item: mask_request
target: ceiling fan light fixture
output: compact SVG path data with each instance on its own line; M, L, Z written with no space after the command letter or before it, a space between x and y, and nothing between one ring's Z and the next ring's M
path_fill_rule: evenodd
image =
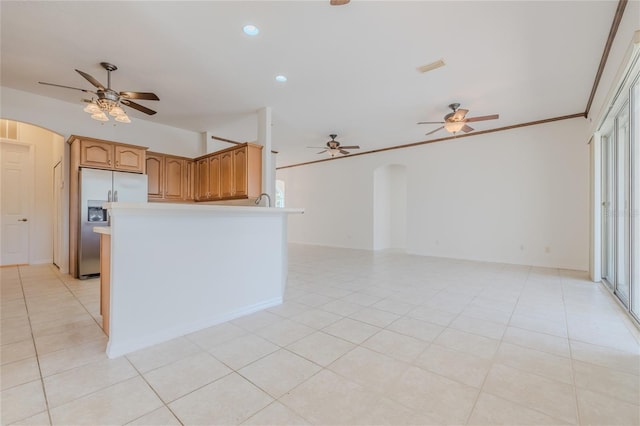
M117 106L115 106L109 110L109 115L116 117L124 115L126 115L124 111L121 107L116 105Z
M455 122L449 122L449 121L444 124L444 128L451 133L455 133L459 131L464 127L465 123L464 121Z
M116 116L115 121L123 123L131 123L131 121L129 117L123 112L123 114Z
M104 122L109 121L109 119L105 113L101 111L91 115L91 118L99 121Z
M84 112L86 112L90 114L95 114L101 112L101 110L99 106L93 101L92 101L84 108Z

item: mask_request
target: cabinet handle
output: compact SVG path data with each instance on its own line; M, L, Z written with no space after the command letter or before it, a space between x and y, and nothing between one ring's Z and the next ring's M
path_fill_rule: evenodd
M26 219L28 218L21 218L23 219L18 219L18 221L25 222L29 221Z

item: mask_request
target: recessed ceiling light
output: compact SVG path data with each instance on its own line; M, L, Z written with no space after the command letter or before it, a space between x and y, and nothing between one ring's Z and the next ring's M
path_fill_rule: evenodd
M287 81L287 77L283 75L279 75L275 77L275 80L278 82L283 83Z
M255 26L250 24L243 26L243 32L248 35L251 36L255 36L259 34L259 29Z

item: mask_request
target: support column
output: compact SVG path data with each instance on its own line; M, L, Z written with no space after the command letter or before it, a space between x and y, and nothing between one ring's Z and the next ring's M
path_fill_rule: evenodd
M263 157L262 168L262 192L269 194L271 201L271 207L275 206L275 164L271 153L272 149L271 128L272 122L271 107L265 107L258 110L258 139L257 143L263 146L262 157Z

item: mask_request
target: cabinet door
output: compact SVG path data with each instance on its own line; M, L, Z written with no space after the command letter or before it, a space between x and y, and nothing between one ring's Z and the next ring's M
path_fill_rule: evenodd
M119 145L115 145L114 151L115 163L115 170L117 170L144 173L145 159L145 150L143 149Z
M195 162L190 160L185 160L185 166L183 176L183 188L185 188L184 196L184 200L189 201L193 201L195 197L195 188L196 184L195 177Z
M201 201L207 201L209 194L209 158L204 158L197 161L197 167L196 174L197 178L196 193L196 200Z
M164 197L165 199L180 200L184 198L183 178L184 170L184 159L172 157L165 157L165 176Z
M231 198L234 194L234 190L233 183L234 185L233 168L233 151L228 151L220 154L220 192L221 198Z
M247 174L248 170L247 165L247 146L233 150L233 176L234 196L239 197L248 196L247 179Z
M114 149L112 144L104 142L81 140L80 143L80 166L108 169L113 169L113 157Z
M221 186L220 182L221 176L221 155L216 155L209 158L209 182L210 198L215 200L221 198Z
M148 199L159 199L163 197L164 187L164 156L150 153L146 153L146 168L148 179Z

